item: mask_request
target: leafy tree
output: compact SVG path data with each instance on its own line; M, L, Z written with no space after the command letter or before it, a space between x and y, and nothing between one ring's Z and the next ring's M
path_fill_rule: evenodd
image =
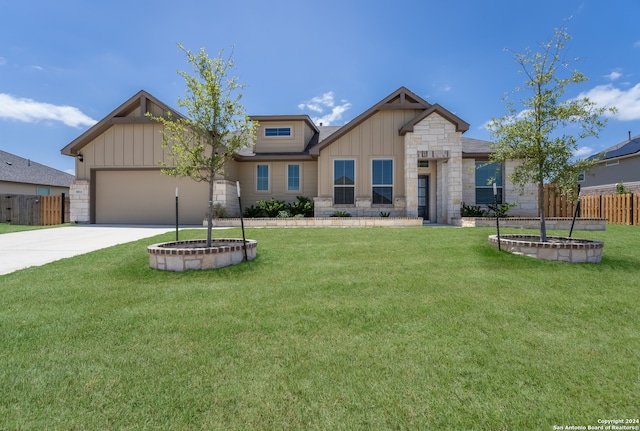
M528 49L521 53L514 53L514 58L525 77L524 87L514 90L531 92L531 96L521 99L518 108L511 100L507 105L508 114L491 122L490 128L494 138L492 161L503 162L511 159L520 161L510 176L511 181L522 189L528 184L537 184L540 216L540 241L547 241L544 205L544 183L556 183L563 194L570 195L575 193L579 171L586 171L597 162L598 158L575 160L574 153L577 148L577 138L596 137L607 121L603 116L607 112L615 113L615 108L599 107L587 98L561 100L568 85L587 82L587 78L578 71L569 69L569 61L562 56L565 46L571 38L564 28L555 29L553 37L546 43L541 45L541 51L533 53ZM578 126L577 137L564 132L566 127L574 125Z
M188 62L194 67L193 75L183 71L177 71L185 80L187 86L185 97L177 100L178 107L186 109L189 118L178 115L175 119L170 111L165 117L151 117L165 126L162 132L163 146L167 149L171 164L162 163L163 167L162 172L175 177L188 177L199 182L208 182L209 189L207 241L206 246L211 247L214 183L217 176L223 173L225 164L239 149L255 144L257 122L251 122L240 102L242 96L239 92L245 85L238 82L237 77L228 77L228 72L235 67L232 53L228 58L223 58L223 50L219 51L218 57L211 59L202 47L197 54L177 44L185 52Z

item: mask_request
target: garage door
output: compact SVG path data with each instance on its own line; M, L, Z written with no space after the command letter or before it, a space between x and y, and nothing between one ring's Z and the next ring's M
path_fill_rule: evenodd
M132 171L97 171L95 177L96 193L95 222L101 224L175 224L175 196L176 186L179 190L179 224L201 225L206 216L208 197L208 183L199 183L187 178L174 178L163 174L158 170Z

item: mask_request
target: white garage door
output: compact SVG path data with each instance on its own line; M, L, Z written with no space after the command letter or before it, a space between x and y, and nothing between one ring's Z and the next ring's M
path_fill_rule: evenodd
M201 225L206 216L208 197L208 183L199 183L187 178L173 178L156 170L134 171L115 171L98 171L95 178L96 188L95 222L101 224L175 224L175 198L176 186L179 191L179 224Z

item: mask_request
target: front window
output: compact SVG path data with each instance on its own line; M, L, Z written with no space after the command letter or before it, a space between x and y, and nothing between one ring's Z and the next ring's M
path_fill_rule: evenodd
M334 160L334 204L341 205L341 204L352 205L355 203L355 175L354 160Z
M578 182L583 182L585 179L585 171L583 170L578 173Z
M257 176L256 191L269 191L269 165L257 165Z
M268 137L287 136L291 136L291 128L289 127L267 127L269 128L265 128L265 136Z
M50 188L44 187L39 187L37 191L37 194L40 195L50 195Z
M502 163L476 162L476 173L475 177L476 197L476 205L494 204L494 197L493 184L495 183L497 187L497 203L500 204L503 202L503 186Z
M375 204L386 204L384 205L392 204L393 194L393 165L392 160L372 160L372 203Z
M300 165L296 164L289 164L287 167L287 191L300 191Z

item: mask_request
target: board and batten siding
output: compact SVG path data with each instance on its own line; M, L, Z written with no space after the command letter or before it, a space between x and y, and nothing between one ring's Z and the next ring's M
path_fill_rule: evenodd
M355 196L371 196L371 160L384 158L393 159L393 179L394 197L403 196L405 188L404 181L404 137L399 134L399 129L417 115L417 110L384 110L376 113L321 151L318 168L321 172L319 196L333 196L333 161L339 159L351 159L355 160L356 182Z
M168 163L167 153L162 147L161 124L153 123L145 123L141 124L115 124L88 144L82 148L83 162L76 161L76 178L82 180L89 180L91 168L115 168L128 167L143 168L158 167L158 161Z

